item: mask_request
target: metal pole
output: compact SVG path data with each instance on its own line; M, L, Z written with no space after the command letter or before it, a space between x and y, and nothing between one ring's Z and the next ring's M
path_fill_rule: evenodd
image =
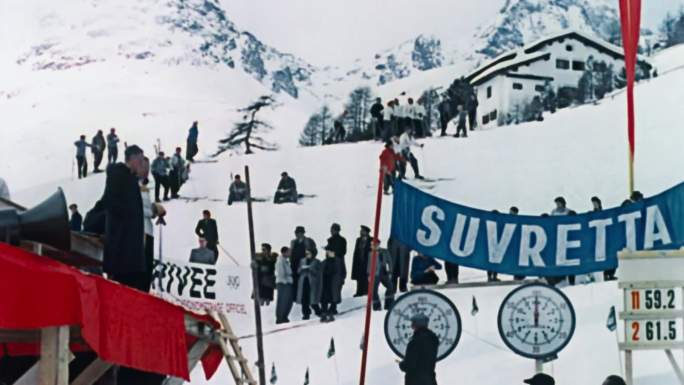
M372 244L371 266L370 268L365 321L363 340L363 347L360 378L359 384L364 385L365 381L367 357L369 338L369 332L372 310L371 308L374 290L376 270L377 269L378 241L378 236L381 210L383 181L384 177L384 172L381 167L379 174L378 188L377 192L375 218L373 233Z
M536 374L541 373L543 373L543 361L539 359L536 359L535 362L535 372Z
M257 347L258 359L257 364L259 372L259 381L260 385L266 385L266 380L264 360L262 326L260 309L258 279L256 265L255 261L256 253L253 222L253 217L251 199L251 189L249 169L248 166L245 166L245 176L247 188L247 200L248 220L250 248L250 252L252 271L254 307L255 316Z

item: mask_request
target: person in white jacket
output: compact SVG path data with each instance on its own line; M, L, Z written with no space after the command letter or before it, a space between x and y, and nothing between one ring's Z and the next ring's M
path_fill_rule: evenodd
M289 322L289 315L293 306L294 298L294 283L293 274L290 261L290 249L284 246L281 250L281 255L277 257L275 268L276 288L277 292L276 305L276 324L280 324Z
M11 200L10 193L8 186L6 182L3 178L0 177L0 198L7 200Z
M403 160L400 165L399 170L399 178L404 180L406 171L406 161L410 163L416 179L425 179L420 175L418 162L411 150L412 147L423 147L424 145L417 142L413 136L413 130L409 129L400 136L397 148L398 152L402 156Z

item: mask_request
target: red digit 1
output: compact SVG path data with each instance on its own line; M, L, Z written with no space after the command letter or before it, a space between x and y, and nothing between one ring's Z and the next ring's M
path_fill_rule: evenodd
M633 291L631 292L632 302L632 309L635 310L639 310L640 306L640 292L638 291Z

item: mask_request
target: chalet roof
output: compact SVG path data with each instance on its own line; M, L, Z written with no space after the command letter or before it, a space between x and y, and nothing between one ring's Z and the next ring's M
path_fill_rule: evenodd
M536 80L542 80L547 81L545 80L553 81L554 79L553 77L549 76L543 76L531 74L524 74L512 72L509 72L504 75L507 77L523 79Z
M543 54L540 50L548 44L565 39L572 39L577 40L602 52L615 58L623 58L624 56L622 48L609 43L597 37L581 32L574 30L567 30L543 38L523 46L519 49L507 52L500 55L478 68L465 78L473 84L481 83L509 68L513 66L531 63L540 59L539 55ZM647 66L650 70L651 66L643 57L639 57L640 64Z

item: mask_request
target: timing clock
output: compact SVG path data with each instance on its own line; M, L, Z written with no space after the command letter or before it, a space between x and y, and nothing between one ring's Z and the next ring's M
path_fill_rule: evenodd
M441 360L450 354L458 344L461 334L461 318L455 305L445 296L435 291L421 289L409 292L398 298L386 315L384 325L385 336L388 344L394 353L403 358L408 344L413 334L411 326L411 318L415 315L421 313L429 318L428 328L438 336L439 342L437 360Z
M534 359L543 359L553 357L567 345L572 338L575 328L575 313L572 305L568 298L559 290L554 287L538 283L534 283L519 287L508 294L501 305L498 315L498 326L500 335L505 344L513 351L522 356Z

